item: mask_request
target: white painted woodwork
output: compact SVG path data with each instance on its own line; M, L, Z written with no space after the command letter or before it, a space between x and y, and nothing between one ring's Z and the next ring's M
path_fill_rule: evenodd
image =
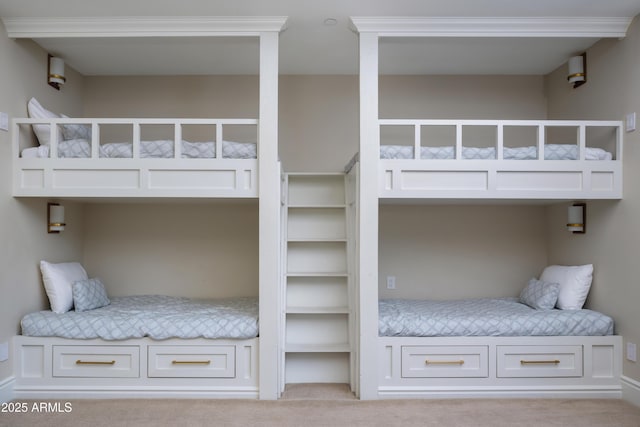
M622 199L622 121L478 120L378 120L382 145L410 145L414 147L414 159L381 159L378 178L380 198L399 199L421 198L442 199L534 199L544 200L573 199ZM579 160L545 160L541 155L546 144L575 144L578 148ZM454 159L419 159L420 147L448 146L454 148L456 154ZM512 148L536 145L538 160L516 160L504 159L503 148ZM496 148L496 159L463 159L460 153L464 147ZM586 147L603 148L611 152L613 160L585 160ZM536 142L522 136L532 129L536 130ZM490 130L477 138L479 127Z
M283 217L285 224L283 237L286 243L285 262L286 271L284 288L285 308L283 332L284 340L284 383L321 382L353 383L351 351L352 347L350 281L349 269L351 249L347 222L346 179L345 174L288 174L285 179L286 194Z
M279 373L278 371L280 350L280 312L282 308L279 286L282 274L280 217L281 213L281 168L278 157L278 93L279 35L276 31L260 33L260 54L258 148L259 166L258 170L259 226L260 233L259 246L259 289L260 349L260 398L273 400L279 397Z
M377 397L382 398L398 398L423 397L436 398L459 397L561 397L620 398L622 393L620 378L622 367L622 336L564 336L548 337L536 336L532 337L379 337L378 342L379 364L377 374ZM425 364L426 359L435 361L458 362L449 364Z
M140 127L146 125L163 125L172 128L170 139L181 141L180 136L188 127L206 125L216 127L217 137L216 141L219 146L225 126L249 126L253 128L251 141L256 142L259 138L260 123L254 119L64 119L13 119L13 146L14 196L45 197L116 197L135 198L158 197L195 198L249 198L258 197L258 159L230 159L222 158L221 146L216 151L216 159L194 159L180 158L180 144L174 144L174 155L179 157L171 159L139 158ZM70 124L87 124L92 126L91 158L57 158L58 133L52 130L65 123ZM102 142L100 128L112 125L123 126L129 129L127 139L133 142L133 158L99 158L99 147ZM25 147L25 129L36 123L51 125L51 158L20 158L20 151Z
M258 338L242 340L172 339L158 341L147 338L112 341L98 339L78 340L60 338L15 336L13 340L13 358L15 365L14 397L19 399L102 398L126 397L147 398L255 398L259 397L258 386ZM210 360L210 364L198 363L176 364L172 361L200 362Z

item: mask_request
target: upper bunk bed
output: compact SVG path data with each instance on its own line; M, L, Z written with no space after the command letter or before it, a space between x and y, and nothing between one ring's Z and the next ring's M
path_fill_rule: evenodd
M622 123L618 121L506 120L380 120L379 197L396 199L409 198L457 199L617 199L622 197ZM398 138L409 143L397 144Z
M424 62L410 48L418 45L415 40L454 38L463 40L469 37L496 40L500 38L583 38L624 37L630 20L626 18L597 19L581 18L553 19L393 17L352 17L352 27L360 36L360 145L357 159L360 163L361 182L375 182L377 198L392 201L423 199L533 200L622 199L623 123L616 120L536 120L496 117L490 120L462 119L435 119L422 116L419 112L394 118L381 117L379 76L388 65L381 60L381 41L386 41L389 51L396 50L388 62L393 62L396 70L405 65L414 71ZM487 117L486 112L479 112L482 117ZM439 61L436 56L429 61Z
M46 47L48 41L69 41L70 47L108 39L121 43L137 43L141 40L194 40L197 46L202 41L216 40L224 45L219 52L232 56L238 40L251 40L259 46L250 52L257 53L257 72L259 80L258 116L251 118L196 117L192 118L150 118L141 111L141 117L122 117L116 112L108 117L84 118L69 118L56 111L41 115L13 119L11 128L13 149L13 195L19 197L118 198L259 198L259 186L268 192L279 185L279 167L277 141L278 99L278 39L287 17L82 17L78 18L17 18L3 19L9 38L30 38Z

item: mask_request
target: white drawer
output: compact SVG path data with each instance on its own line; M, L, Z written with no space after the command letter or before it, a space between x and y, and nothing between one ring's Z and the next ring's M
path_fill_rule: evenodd
M148 346L148 377L192 377L235 378L235 346Z
M420 377L443 378L468 377L488 377L488 346L403 346L401 353L401 371L404 378Z
M54 345L53 350L53 377L139 377L139 347L135 346L64 346Z
M582 346L576 345L569 346L497 346L497 377L581 377L583 373L583 361Z

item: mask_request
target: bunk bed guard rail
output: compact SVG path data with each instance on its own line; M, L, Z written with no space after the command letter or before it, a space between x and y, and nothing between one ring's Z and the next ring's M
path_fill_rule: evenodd
M14 174L14 196L55 197L176 197L253 198L258 196L257 170L258 166L257 149L258 119L245 119L67 118L46 119L13 119L12 134ZM33 155L27 155L23 150L34 144L31 127L35 125L45 126L50 139L46 147L31 147ZM64 126L86 129L83 137L65 138ZM190 142L184 138L193 134L197 134L206 134L205 138ZM155 148L161 147L162 154L157 155L149 151L149 145ZM231 142L238 133L242 142ZM113 159L108 153L121 150ZM201 156L196 152L204 150L207 154Z
M379 197L394 199L428 198L437 199L622 199L622 121L534 120L428 120L380 119L379 123L380 149Z

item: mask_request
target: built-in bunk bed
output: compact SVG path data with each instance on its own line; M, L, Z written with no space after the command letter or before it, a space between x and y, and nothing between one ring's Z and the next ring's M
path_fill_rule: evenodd
M28 103L29 118L15 118L12 125L14 197L38 197L53 200L117 200L256 199L259 211L259 298L240 298L209 301L159 295L110 297L100 279L90 277L79 262L53 263L42 261L39 266L52 309L25 315L21 322L22 334L13 338L15 373L14 396L18 398L95 397L210 397L275 399L278 395L276 370L278 337L276 288L278 282L280 166L277 155L277 121L278 37L287 18L281 17L178 17L170 18L84 18L60 20L38 19L11 19L3 21L11 38L120 37L254 37L259 43L259 116L253 119L183 118L70 118L46 108L33 98Z
M593 273L593 265L546 267L539 278L521 278L525 288L518 287L519 295L507 298L480 298L445 301L398 299L379 299L378 259L379 203L401 203L406 204L493 201L563 201L622 198L622 123L614 121L380 119L379 114L379 40L384 37L439 37L494 36L521 37L558 36L558 30L538 26L539 22L523 20L411 18L351 18L360 40L360 150L346 169L358 175L359 248L360 398L523 396L621 397L621 336L615 336L612 318L583 308ZM629 22L619 21L619 36L623 36ZM596 29L589 34L595 37L610 36ZM567 21L564 28L573 28Z

